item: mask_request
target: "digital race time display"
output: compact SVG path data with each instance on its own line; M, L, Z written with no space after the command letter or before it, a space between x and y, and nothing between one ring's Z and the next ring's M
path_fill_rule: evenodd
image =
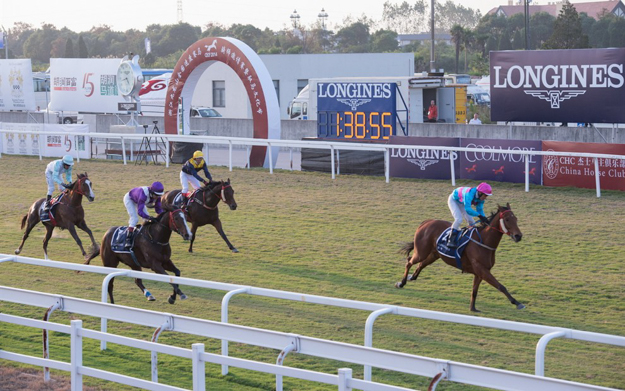
M322 138L328 138L374 140L385 140L395 135L396 117L396 83L336 82L337 83L317 83L317 137Z

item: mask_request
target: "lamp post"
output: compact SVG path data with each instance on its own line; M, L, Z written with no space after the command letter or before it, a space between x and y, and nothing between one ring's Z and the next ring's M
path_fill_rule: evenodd
M298 14L296 10L294 10L292 14L290 16L291 21L294 29L297 29L299 24L300 15Z
M530 14L529 9L529 4L532 0L524 0L524 5L525 17L524 24L525 30L525 49L528 50L530 49L529 34L529 18Z
M326 12L324 8L323 7L321 11L318 15L319 18L321 22L322 29L325 30L326 28L325 22L328 17L328 13Z
M430 64L430 68L431 72L435 72L435 21L434 17L435 9L435 0L431 0L431 47Z

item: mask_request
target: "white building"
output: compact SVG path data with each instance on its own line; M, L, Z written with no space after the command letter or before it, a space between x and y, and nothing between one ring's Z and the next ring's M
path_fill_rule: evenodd
M357 54L310 54L288 55L260 55L272 78L280 106L281 118L286 120L288 105L308 83L310 78L351 77L410 76L414 76L414 55L410 53L361 53ZM215 108L226 118L251 118L251 106L242 83L236 74L226 65L216 62L207 69L198 82L193 98L192 106L207 106Z

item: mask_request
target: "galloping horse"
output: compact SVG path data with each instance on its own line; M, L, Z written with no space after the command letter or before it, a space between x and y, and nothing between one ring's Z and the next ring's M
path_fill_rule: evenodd
M88 177L87 173L77 175L77 180L71 184L69 189L64 192L64 196L54 209L53 212L55 224L51 220L42 223L46 228L47 232L43 242L44 257L48 260L47 249L48 242L55 227L68 230L80 248L83 256L88 257L78 236L75 228L76 226L88 234L94 248L97 246L91 230L88 227L84 219L84 210L82 206L82 201L83 195L87 197L90 202L94 201L95 197L92 187L92 183ZM42 198L35 201L31 206L27 214L22 218L21 225L21 229L26 228L20 246L15 250L15 254L20 254L25 242L31 231L40 221L39 210L46 198Z
M515 243L522 240L522 234L517 224L517 220L508 203L506 207L498 206L498 210L489 217L488 224L477 229L481 240L470 240L461 258L462 271L474 274L473 287L470 305L470 311L479 312L475 306L477 296L480 283L484 280L503 293L518 310L526 307L512 297L507 290L490 272L495 263L495 252L504 233L510 236ZM394 285L398 288L403 288L407 281L410 269L413 265L418 264L416 269L410 278L412 281L416 280L422 270L440 258L449 265L456 267L456 260L440 255L436 245L437 239L445 230L451 226L450 222L439 220L426 220L418 227L412 243L408 243L399 251L408 257L403 279ZM415 250L411 258L409 252Z
M221 181L212 182L205 186L200 188L189 200L185 209L189 220L192 224L191 231L193 235L191 239L188 251L193 253L192 249L196 233L198 227L209 224L213 225L232 252L237 253L238 251L230 242L227 237L222 228L222 224L219 218L218 204L220 200L228 205L231 210L236 210L237 204L234 198L234 192L229 179L225 182ZM171 210L175 209L174 200L181 190L173 190L165 193L161 198L162 206L165 210Z
M146 222L141 229L135 229L134 256L129 253L117 253L112 250L111 241L114 233L118 227L109 228L102 239L101 248L93 252L84 264L88 264L100 253L103 266L117 268L120 262L127 265L133 270L140 271L144 268L149 268L156 273L167 275L167 271L173 272L176 276L180 276L180 271L173 263L171 259L171 249L169 242L173 230L182 236L184 240L189 240L191 235L183 212L179 209L171 212L163 212L156 218L156 222ZM171 304L175 304L176 294L180 295L181 299L186 299L186 295L180 291L178 284L171 284L174 292L167 301ZM150 302L156 300L142 283L142 279L136 278L135 282ZM109 281L108 292L111 304L114 304L113 292L114 278Z

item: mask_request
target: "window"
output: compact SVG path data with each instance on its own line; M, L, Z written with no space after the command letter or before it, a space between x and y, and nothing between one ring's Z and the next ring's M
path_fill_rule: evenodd
M278 102L278 105L280 105L280 81L278 80L273 80L274 88L275 89Z
M216 107L225 107L225 81L213 81L213 106Z
M302 90L304 88L308 85L308 79L298 79L297 82L297 94L299 94Z

